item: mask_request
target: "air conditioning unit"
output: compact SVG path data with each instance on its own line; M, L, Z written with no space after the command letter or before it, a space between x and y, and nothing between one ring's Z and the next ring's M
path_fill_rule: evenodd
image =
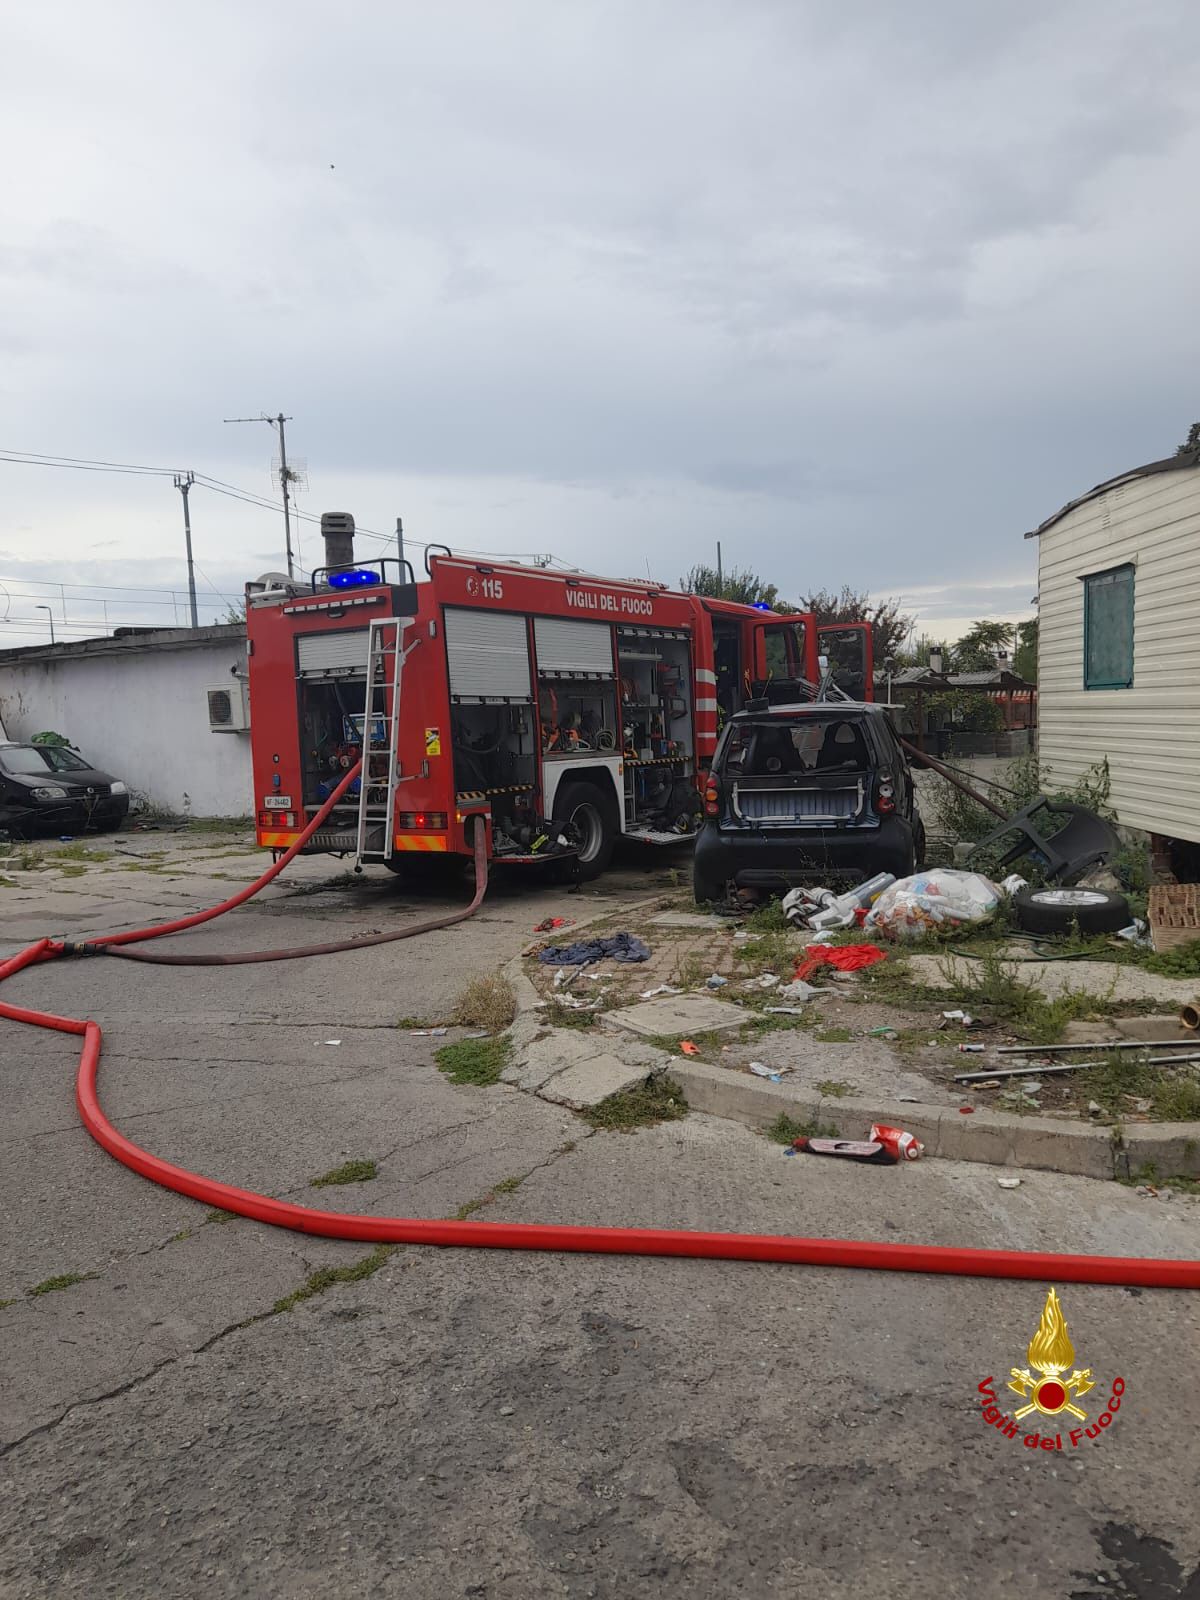
M206 689L209 726L211 732L239 732L249 730L249 713L245 682L232 678L229 683Z

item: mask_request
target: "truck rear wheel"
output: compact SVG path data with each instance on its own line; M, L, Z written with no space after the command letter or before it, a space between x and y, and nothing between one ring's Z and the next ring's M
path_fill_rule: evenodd
M591 781L574 780L561 786L555 798L554 819L569 825L578 845L578 854L575 860L578 878L586 880L594 878L607 869L612 859L617 835L617 822L613 798Z

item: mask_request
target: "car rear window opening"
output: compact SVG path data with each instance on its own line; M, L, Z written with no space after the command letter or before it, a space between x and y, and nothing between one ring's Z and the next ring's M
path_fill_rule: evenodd
M731 727L720 769L729 775L746 777L803 776L812 774L865 771L870 763L861 721L835 715L795 722L773 719L750 723L736 723Z

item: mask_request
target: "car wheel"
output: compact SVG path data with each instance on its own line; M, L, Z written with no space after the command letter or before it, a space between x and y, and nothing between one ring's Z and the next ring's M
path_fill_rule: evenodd
M914 808L912 821L914 838L914 870L919 871L923 869L925 864L927 851L927 840L925 826L919 814Z
M609 867L615 847L617 830L613 799L596 784L584 781L574 781L561 786L555 798L554 820L566 824L576 837L578 848L573 871L582 880L593 879Z
M1047 888L1036 890L1022 889L1015 894L1012 902L1016 923L1027 932L1054 934L1069 933L1076 924L1082 934L1101 934L1113 932L1129 925L1133 917L1127 899L1121 894L1081 888Z

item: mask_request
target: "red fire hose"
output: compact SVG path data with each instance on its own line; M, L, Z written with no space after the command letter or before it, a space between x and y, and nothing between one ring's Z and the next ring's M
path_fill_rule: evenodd
M763 1235L698 1232L679 1229L616 1228L371 1217L310 1209L223 1183L168 1163L125 1138L104 1115L96 1091L102 1039L99 1024L0 1003L0 1018L83 1036L76 1083L76 1105L85 1128L117 1161L154 1182L206 1204L273 1225L318 1235L364 1241L449 1246L746 1260L1000 1278L1200 1289L1200 1262L973 1249L953 1247ZM149 929L107 935L80 946L42 939L0 965L0 981L31 965L69 954L140 942L193 927L245 902L283 869L323 821L357 773L353 768L286 854L251 885L217 907ZM487 884L483 828L476 833L477 888L473 902L461 912L387 936L232 959L283 959L408 936L462 919L476 910Z

